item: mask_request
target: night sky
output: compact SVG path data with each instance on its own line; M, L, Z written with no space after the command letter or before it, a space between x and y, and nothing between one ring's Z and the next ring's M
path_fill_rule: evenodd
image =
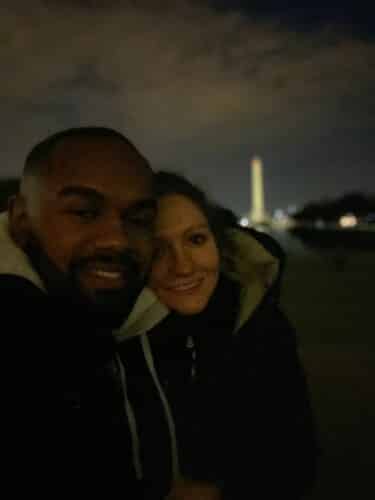
M165 168L180 171L207 189L213 197L240 213L246 212L249 204L249 160L254 154L263 157L265 173L266 203L269 210L360 190L375 193L375 8L360 6L361 2L341 2L339 7L302 7L305 2L272 2L161 0L73 0L2 0L0 8L0 80L1 120L0 177L19 176L27 152L37 141L62 128L84 125L102 125L116 128L129 137L148 158L156 169Z

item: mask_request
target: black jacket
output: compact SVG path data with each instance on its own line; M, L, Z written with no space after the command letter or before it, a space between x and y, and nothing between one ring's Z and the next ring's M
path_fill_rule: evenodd
M271 249L274 259L250 234L234 234L240 240L233 267L224 273L208 310L198 317L187 319L171 314L158 302L150 291L145 290L125 324L117 332L110 332L68 305L47 295L29 263L0 228L0 296L2 307L2 380L3 384L2 449L5 476L13 491L48 497L61 493L72 496L104 495L109 498L122 494L131 499L162 500L168 492L173 478L180 474L217 483L228 499L249 498L268 499L276 494L298 499L312 485L315 473L316 449L314 429L304 375L297 356L294 331L278 308L279 258L277 246Z
M283 265L283 253L276 243L263 233L260 237L261 243L254 239L258 233L236 230L234 238L239 246L232 267L222 273L218 287L206 310L195 317L183 317L170 313L152 326L140 317L137 324L130 324L118 337L121 359L126 368L129 394L137 420L141 462L149 492L166 492L177 467L179 474L193 479L210 481L220 486L226 499L256 498L265 500L276 497L299 499L312 488L316 476L317 447L314 423L305 376L297 353L296 334L279 307L280 269ZM172 425L167 416L172 416Z
M103 495L107 498L117 497L119 492L132 492L132 498L142 498L131 459L132 453L128 422L122 399L121 389L114 374L113 361L115 354L115 347L111 333L82 317L79 312L53 299L25 279L14 276L0 275L0 294L2 305L2 384L3 388L2 437L3 473L14 493L53 498L58 494L69 495L69 498Z

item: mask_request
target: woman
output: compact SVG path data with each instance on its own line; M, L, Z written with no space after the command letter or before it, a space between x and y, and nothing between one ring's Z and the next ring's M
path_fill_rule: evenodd
M295 333L279 308L279 288L283 254L278 245L267 235L238 227L233 213L210 203L203 192L182 177L171 173L161 172L156 175L157 194L159 207L156 229L156 250L150 282L150 287L161 303L156 307L152 300L140 311L136 311L124 330L118 333L122 355L126 367L129 396L137 423L137 436L146 486L152 499L152 491L169 492L168 499L269 499L282 496L290 500L300 498L311 488L315 476L316 448L313 422L304 375L296 351Z

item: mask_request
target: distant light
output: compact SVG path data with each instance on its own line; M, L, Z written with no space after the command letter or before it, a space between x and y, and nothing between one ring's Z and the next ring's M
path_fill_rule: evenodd
M353 214L349 214L351 213L347 214L346 214L340 217L339 221L339 225L343 228L349 228L354 227L358 224L358 220L356 216Z
M288 217L287 216L287 215L283 209L276 209L274 212L274 218L277 220L282 220Z
M249 225L249 219L246 217L241 217L239 221L239 225L243 227L248 227Z
M297 205L293 204L287 207L287 214L290 215L295 215L297 213L298 209Z
M325 227L326 226L326 222L322 219L317 219L314 224L316 228L321 229Z

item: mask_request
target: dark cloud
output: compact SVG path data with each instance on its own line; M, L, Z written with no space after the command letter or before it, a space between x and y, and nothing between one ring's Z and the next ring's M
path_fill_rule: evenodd
M375 44L370 40L361 39L331 25L305 32L271 19L254 20L243 12L232 10L222 11L195 1L165 2L157 9L152 1L35 1L25 9L25 2L16 0L0 7L0 57L3 77L0 81L0 98L3 126L1 157L2 175L20 172L23 158L33 143L56 129L90 123L113 126L128 134L155 165L181 169L200 180L225 202L240 212L247 206L248 159L255 153L264 155L269 202L274 206L350 189L356 182L369 187L371 173L367 163L375 161L372 140L367 141L374 129ZM352 161L359 149L363 152L355 171Z

